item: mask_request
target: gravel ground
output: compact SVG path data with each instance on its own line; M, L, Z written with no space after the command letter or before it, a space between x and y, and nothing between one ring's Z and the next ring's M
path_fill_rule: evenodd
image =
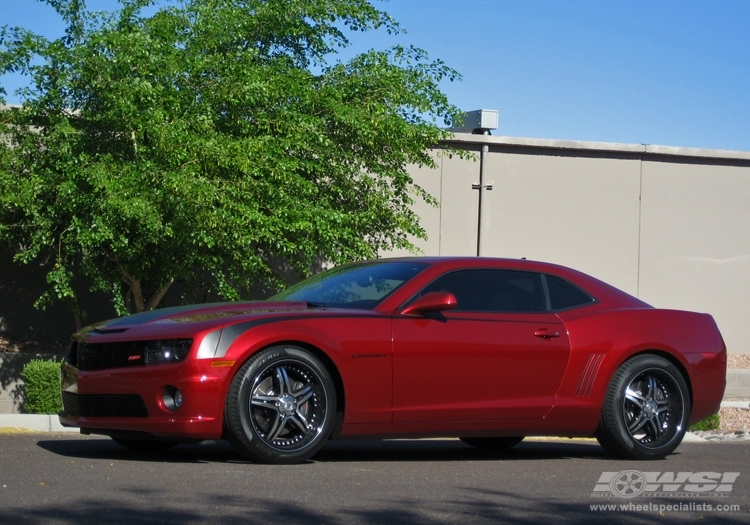
M727 365L729 369L750 369L750 353L746 353L742 354L729 354L728 357L728 365Z
M735 430L750 429L750 410L733 408L720 408L720 430Z
M722 408L720 411L720 429L728 431L735 430L750 429L750 410L739 409L735 408ZM750 369L750 353L732 354L728 355L728 369Z

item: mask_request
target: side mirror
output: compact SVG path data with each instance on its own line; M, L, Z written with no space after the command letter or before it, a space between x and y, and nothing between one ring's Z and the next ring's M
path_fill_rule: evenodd
M412 302L401 311L401 315L414 314L422 314L428 312L435 312L453 309L458 305L457 299L453 294L444 292L430 292Z

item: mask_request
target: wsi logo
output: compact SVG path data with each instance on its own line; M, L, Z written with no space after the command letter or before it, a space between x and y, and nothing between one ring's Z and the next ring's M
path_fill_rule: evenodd
M727 493L732 491L733 483L739 476L740 472L643 472L635 470L627 470L616 472L603 472L594 488L593 497L603 496L607 493L620 498L632 498L640 495L649 496L674 494L687 493L693 495L711 493Z

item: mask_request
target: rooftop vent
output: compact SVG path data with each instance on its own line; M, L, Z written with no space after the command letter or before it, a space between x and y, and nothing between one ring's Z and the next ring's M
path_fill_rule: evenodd
M490 131L498 129L499 119L499 110L481 109L468 112L462 114L461 118L450 129L450 131L462 133L485 134L490 134Z

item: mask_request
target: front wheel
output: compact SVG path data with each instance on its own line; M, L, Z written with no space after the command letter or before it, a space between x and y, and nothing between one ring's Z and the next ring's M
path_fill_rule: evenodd
M331 376L323 363L310 352L299 347L284 345L269 348L260 352L241 367L231 383L225 409L225 423L228 439L239 453L250 460L263 463L286 464L303 462L320 450L330 435L335 417L336 405L336 392Z
M674 451L681 442L687 429L690 412L689 390L682 373L670 361L655 355L639 355L625 362L615 373L608 388L596 435L598 441L610 454L627 459L661 459Z

